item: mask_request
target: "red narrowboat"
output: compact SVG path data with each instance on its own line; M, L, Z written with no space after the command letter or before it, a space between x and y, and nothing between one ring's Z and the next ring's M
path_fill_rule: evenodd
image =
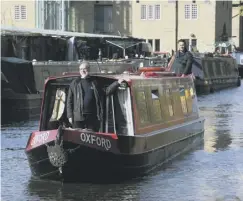
M33 176L43 179L47 179L67 181L86 181L118 179L129 179L147 174L159 166L178 155L202 142L204 134L204 118L200 117L193 79L190 77L179 78L168 72L144 72L141 74L122 74L118 75L106 74L91 74L91 77L95 78L98 84L104 89L113 82L121 78L125 78L126 82L122 83L114 94L102 97L103 107L103 118L99 131L95 131L84 129L74 129L69 125L66 113L66 99L69 86L73 79L79 76L78 74L68 74L58 77L51 77L46 81L40 119L39 131L32 132L26 146L26 154L28 158L30 168Z

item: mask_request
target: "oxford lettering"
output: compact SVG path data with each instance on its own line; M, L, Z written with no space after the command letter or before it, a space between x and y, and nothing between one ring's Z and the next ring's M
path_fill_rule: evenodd
M86 133L81 133L80 136L81 141L87 143L94 145L98 145L96 146L104 148L107 150L109 150L111 147L111 143L109 139L107 139L97 136Z

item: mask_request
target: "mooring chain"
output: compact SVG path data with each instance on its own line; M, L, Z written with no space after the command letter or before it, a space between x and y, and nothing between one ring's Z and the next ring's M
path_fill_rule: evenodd
M61 125L58 129L57 138L56 136L55 144L52 146L46 144L47 148L48 156L51 164L56 167L62 167L68 160L68 155L66 151L64 150L63 145L63 136Z
M58 129L58 133L56 138L55 143L52 147L52 145L45 144L47 147L48 156L51 164L56 167L62 167L68 160L68 154L72 154L73 153L82 146L79 145L73 149L69 149L65 150L63 147L63 134L60 126Z

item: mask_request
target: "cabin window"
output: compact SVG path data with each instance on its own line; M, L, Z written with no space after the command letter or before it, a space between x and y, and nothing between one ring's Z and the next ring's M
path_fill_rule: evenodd
M216 67L216 72L218 76L221 76L221 65L220 65Z
M108 96L106 96L106 104L105 108L106 113L105 118L105 132L121 134L122 135L134 135L133 126L132 113L131 104L130 89L128 88L121 88L123 89L118 89L117 92L112 95Z
M138 91L136 94L136 99L138 111L140 123L143 124L148 123L149 121L148 110L146 100L145 92L143 91Z
M222 72L225 77L227 71L224 65L222 63Z
M106 108L105 124L105 132L108 133L116 133L115 118L113 107L114 107L114 99L113 95L111 96L107 96L106 99L106 105L105 110Z
M208 67L205 66L207 66L205 60L202 60L202 64L201 65L203 69L204 77L207 78L209 77Z
M221 68L222 64L220 62L218 66L216 62L213 62L213 67L214 67L216 71L216 75L219 76L221 76Z
M185 95L187 107L187 111L188 113L192 113L192 107L193 101L192 100L193 92L191 87L187 88L185 90Z
M212 61L207 61L206 65L208 69L209 75L209 77L214 77L215 73L214 75L214 66L212 65Z
M152 100L151 110L153 122L161 121L162 119L162 115L160 101L159 93L158 89L154 89L156 90L151 90Z
M48 89L45 99L46 97L46 103L48 102L47 106L46 104L45 107L45 108L43 112L44 118L43 117L44 127L46 129L56 129L61 125L68 127L70 126L67 118L66 111L66 101L68 92L68 88L64 87L66 86L61 86L55 87L57 86L53 86Z
M151 91L152 99L159 99L159 92L156 88L156 90L153 90Z
M174 114L173 107L173 105L172 93L171 89L167 89L165 90L166 94L166 98L168 107L169 114L171 118Z
M184 86L182 87L180 87L180 98L181 102L182 110L184 114L187 114L188 112L186 101L186 95Z
M233 64L230 64L226 61L221 62L223 63L222 66L224 66L226 74L225 72L226 75L231 75L232 73L232 69L231 71L232 65Z

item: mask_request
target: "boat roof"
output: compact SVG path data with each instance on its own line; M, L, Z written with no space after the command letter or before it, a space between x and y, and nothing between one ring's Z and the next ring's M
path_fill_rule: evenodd
M31 63L31 61L20 58L14 57L1 57L1 61L3 61L11 63Z
M177 79L179 78L173 73L169 72L165 72L155 71L157 72L152 72L134 73L129 73L118 74L100 73L90 73L90 76L93 76L106 78L115 79L113 80L123 79L127 81L138 80L147 80L152 79L156 80L160 79L161 80L166 78L170 78ZM47 81L52 80L60 79L65 78L72 78L79 77L79 73L78 72L76 73L67 73L63 75L59 76L53 76L49 77Z
M1 26L1 35L17 35L36 36L54 36L59 37L63 36L66 37L78 37L103 38L107 38L126 39L139 39L137 38L117 35L101 34L86 33L80 32L72 32L57 30L53 30L34 28L24 28L8 26Z

